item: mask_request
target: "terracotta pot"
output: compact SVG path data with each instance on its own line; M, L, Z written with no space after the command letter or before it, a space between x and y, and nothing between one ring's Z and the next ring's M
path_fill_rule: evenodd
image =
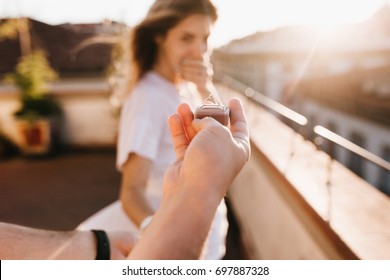
M26 155L43 155L51 153L54 141L53 137L55 136L56 126L56 122L52 120L48 119L41 119L33 121L19 119L16 121L19 132L20 139L19 143L22 153Z

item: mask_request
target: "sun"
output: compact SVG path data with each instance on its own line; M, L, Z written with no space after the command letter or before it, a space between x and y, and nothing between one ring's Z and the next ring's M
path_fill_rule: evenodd
M363 21L374 15L377 10L386 4L386 0L275 0L271 1L267 0L239 0L241 1L212 0L217 6L220 15L211 38L214 45L220 45L227 42L232 39L241 38L259 31L266 31L275 29L282 26L295 25L309 25L321 29L321 33L332 33L334 29L346 24ZM387 0L388 5L390 0Z

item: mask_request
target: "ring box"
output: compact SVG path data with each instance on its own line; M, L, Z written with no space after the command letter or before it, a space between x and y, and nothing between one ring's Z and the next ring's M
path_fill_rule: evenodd
M228 107L223 105L217 104L203 104L196 109L194 113L194 117L198 119L201 119L205 117L212 117L223 125L227 126L229 123L229 117L230 111Z

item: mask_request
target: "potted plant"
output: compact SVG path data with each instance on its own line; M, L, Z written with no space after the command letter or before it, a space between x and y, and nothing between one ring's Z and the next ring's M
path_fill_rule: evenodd
M20 147L23 152L28 155L40 155L52 152L59 139L58 133L59 129L59 118L61 114L60 106L49 96L46 84L56 79L58 74L51 68L43 50L33 50L30 35L29 20L25 18L7 20L0 25L0 38L14 39L18 37L19 41L21 55L18 63L13 73L6 75L5 81L13 84L20 90L20 107L15 113L16 121L20 134Z
M48 91L46 87L47 83L56 79L57 74L50 66L43 51L34 51L27 55L22 56L13 73L7 75L5 80L15 85L20 90L20 108L14 113L20 134L20 143L22 152L28 155L39 155L51 153L58 142L59 119L61 115L60 106L48 95Z

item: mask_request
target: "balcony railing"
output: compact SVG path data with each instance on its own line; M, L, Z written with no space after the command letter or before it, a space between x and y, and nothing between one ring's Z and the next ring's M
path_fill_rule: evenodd
M256 259L390 259L390 199L372 186L323 152L315 145L278 120L280 115L295 123L300 127L305 127L307 123L306 118L275 102L230 77L216 75L219 83L217 87L222 97L226 99L236 96L243 100L249 122L253 155L250 161L236 180L229 191L229 196L247 245L250 257Z
M345 148L354 153L367 160L388 172L390 171L390 163L374 154L363 148L346 139L324 127L318 125L314 127L314 132L320 136L337 144L344 148Z
M226 74L220 75L218 78L222 83L244 93L247 98L262 106L267 108L272 111L300 126L299 130L296 132L302 131L304 127L306 131L311 128L307 128L308 121L306 117L259 92L248 86L231 76ZM344 148L381 168L386 172L390 172L390 163L382 158L361 147L330 130L320 125L315 125L312 129L314 133Z

